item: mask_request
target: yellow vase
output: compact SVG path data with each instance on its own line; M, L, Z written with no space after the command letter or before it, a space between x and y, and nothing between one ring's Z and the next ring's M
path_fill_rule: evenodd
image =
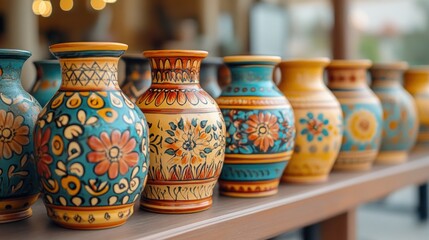
M404 75L404 86L407 91L412 95L416 103L417 110L419 121L419 131L417 139L417 144L429 144L429 67L425 68L412 68L406 71Z
M296 126L296 135L294 152L290 161L282 177L282 181L304 183L320 182L327 180L329 173L340 150L342 135L342 114L340 105L334 96L323 83L323 71L330 61L324 57L319 59L297 60L282 61L279 65L282 75L279 87L291 104L294 111Z

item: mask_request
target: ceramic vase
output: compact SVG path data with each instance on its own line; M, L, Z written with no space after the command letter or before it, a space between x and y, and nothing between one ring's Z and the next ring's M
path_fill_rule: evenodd
M8 49L0 49L0 223L16 221L30 217L32 214L31 205L37 200L40 190L34 160L34 149L31 141L33 137L33 132L36 120L41 108L38 102L22 88L21 81L21 72L24 62L32 55L28 51Z
M282 176L283 181L299 183L308 183L324 181L328 179L328 175L340 150L343 130L342 123L342 111L339 103L332 93L328 90L323 81L323 73L324 69L328 64L330 60L323 58L318 59L296 60L283 61L279 65L281 72L281 81L279 87L291 104L294 112L295 120L296 134L294 152Z
M412 95L415 101L419 123L419 128L417 140L417 143L427 145L429 144L429 67L415 67L417 68L412 68L406 71L404 75L404 86L407 91Z
M147 210L160 213L186 213L202 211L211 207L213 190L221 171L224 159L225 143L225 123L218 107L212 97L200 87L199 80L201 60L209 54L204 51L178 50L161 50L157 51L145 51L144 56L150 59L152 75L152 85L136 102L146 116L149 125L150 139L150 163L148 180L141 199L141 207Z
M41 178L43 197L48 216L57 224L71 229L95 229L108 228L124 224L133 213L133 207L141 192L148 166L148 145L147 126L143 113L120 90L117 79L118 60L127 48L126 44L113 43L104 43L78 42L57 44L50 46L50 51L59 59L62 70L62 82L59 90L44 108L39 116L35 131L34 141L38 173Z
M334 169L339 170L369 170L374 162L379 150L383 126L382 117L382 107L378 98L368 86L367 71L371 65L371 61L367 60L333 60L327 67L328 88L330 89L340 103L343 114L344 124L343 138L340 152L334 164Z
M203 60L201 64L200 79L200 84L203 89L212 97L215 99L219 97L221 91L220 87L218 83L218 74L219 68L222 64L222 58L211 57Z
M151 76L149 60L139 55L126 55L120 58L125 62L125 78L122 83L121 88L125 95L127 95L132 102L135 102L139 96L140 96L150 87L151 83Z
M226 138L226 147L225 162L219 182L220 194L236 197L259 197L272 195L277 193L281 176L292 154L294 143L295 132L293 111L289 103L273 82L272 75L274 65L281 61L280 57L268 56L231 56L223 58L232 75L232 82L222 93L217 101L225 119L227 133Z
M402 77L404 72L407 68L407 63L402 62L387 64L375 64L370 70L372 81L372 88L382 103L383 109L383 122L382 141L380 150L375 163L397 164L406 161L408 157L408 153L415 144L418 131L418 124L417 111L413 97L402 87Z
M39 102L41 106L45 106L46 103L50 100L60 87L61 83L61 69L58 60L44 60L40 61L36 61L33 63L36 69L37 74L36 76L36 80L30 92L33 96Z

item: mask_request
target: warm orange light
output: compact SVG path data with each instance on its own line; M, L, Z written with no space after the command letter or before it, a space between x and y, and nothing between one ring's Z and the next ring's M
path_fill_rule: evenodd
M43 0L34 0L32 4L32 10L34 14L39 15L40 15L39 6L42 1Z
M49 0L47 1L42 1L41 5L40 4L39 8L40 14L44 17L49 17L52 13L52 5L50 1ZM44 3L43 10L45 11L42 11L41 7L40 7Z
M96 10L101 10L105 8L106 4L106 2L102 0L91 0L91 2L90 3L92 8Z
M73 8L74 2L73 4L73 0L60 0L60 8L64 11L69 11Z
M104 2L109 3L114 3L118 0L104 0Z

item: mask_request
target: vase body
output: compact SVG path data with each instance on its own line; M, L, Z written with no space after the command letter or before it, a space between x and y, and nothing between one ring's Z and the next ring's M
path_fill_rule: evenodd
M126 72L125 74L125 78L121 86L121 88L125 95L127 95L132 102L135 102L139 96L140 96L150 87L151 83L151 76L149 60L141 56L130 55L126 55L121 58L125 63L125 68Z
M227 133L226 138L226 146L225 163L220 178L219 185L221 194L236 197L259 197L272 195L277 193L281 176L292 154L294 143L295 132L293 111L288 101L275 85L272 79L272 72L275 64L281 61L279 57L261 56L233 56L223 58L231 72L232 82L222 93L217 101L225 119Z
M415 144L418 131L418 121L415 103L412 97L402 86L402 76L407 67L407 63L400 62L389 64L378 64L373 66L370 70L372 81L372 89L380 100L383 108L383 129L381 146L380 150L375 163L397 164L406 161L408 157L408 153Z
M139 197L148 168L148 145L147 126L143 113L120 90L117 79L117 70L119 58L127 48L127 45L116 43L83 43L68 43L52 45L49 50L59 59L62 70L62 83L59 90L44 108L39 116L36 127L34 140L38 173L41 178L43 197L48 216L56 223L67 228L80 229L97 229L113 227L123 224L132 215L134 203Z
M374 162L379 150L383 125L382 118L382 107L378 98L369 87L367 81L367 71L371 64L370 60L333 60L327 68L328 83L328 87L332 92L340 103L343 114L344 126L342 143L340 151L334 165L334 169L339 170L369 170Z
M37 117L41 109L37 101L21 87L21 70L24 63L32 54L27 51L7 49L0 49L0 223L15 221L27 218L32 215L31 205L37 200L40 191L34 159L34 148L31 142L33 137L33 132Z
M150 211L162 213L186 213L202 211L209 208L212 204L212 198L213 190L221 171L224 159L225 143L225 126L223 118L215 101L199 86L199 74L201 61L208 53L203 51L177 50L144 51L144 56L150 59L152 75L152 85L136 102L145 115L149 124L150 140L150 163L148 180L141 199L141 207Z
M281 81L279 87L289 101L294 111L296 132L294 152L282 176L282 180L287 182L306 183L319 182L327 180L329 173L340 150L342 135L342 114L340 105L334 96L323 83L323 73L324 69L329 63L328 59L320 58L322 59L304 60L294 60L284 61L279 64L281 72Z
M407 91L412 95L415 101L419 123L419 128L417 140L417 144L422 144L426 145L429 144L429 67L425 68L413 68L406 71L404 75L404 86Z
M221 58L209 57L211 58L204 59L201 64L200 79L200 84L203 89L212 97L215 99L218 98L221 93L221 90L218 81L218 75L219 69L222 64L222 62Z
M34 64L37 74L35 83L32 88L30 92L33 96L39 102L41 106L45 106L46 103L52 98L59 88L61 84L61 69L58 60L43 60L41 61L35 61Z

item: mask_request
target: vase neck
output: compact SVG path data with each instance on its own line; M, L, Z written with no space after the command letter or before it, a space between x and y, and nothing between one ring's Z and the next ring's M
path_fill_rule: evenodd
M12 84L10 83L16 84L21 84L21 73L23 65L25 61L26 60L20 59L0 59L0 84Z
M125 64L125 69L126 79L131 81L135 81L150 80L151 74L150 66L149 62L150 61L145 58L135 58L123 57L122 59L124 60Z
M231 80L233 84L238 82L243 83L255 83L262 82L266 83L267 82L272 83L272 78L274 63L269 65L267 64L261 65L263 64L227 64L230 70L231 74Z
M41 79L50 81L57 80L61 79L61 68L58 60L45 60L43 61L37 61L33 62L34 65L36 69L37 75L36 79L38 80Z
M119 90L118 79L118 57L86 57L82 58L60 58L61 71L62 75L62 82L60 90L67 91L86 91L109 90Z
M402 82L403 70L387 70L371 69L370 71L372 83L372 87L380 88L391 87L400 87Z
M284 66L280 65L281 73L281 81L279 87L281 89L284 91L300 91L317 90L325 90L326 87L323 81L323 66L314 66L302 67L294 65L292 66Z
M327 70L328 86L331 89L353 89L366 88L368 87L367 76L367 68L329 68L328 66Z
M148 57L150 60L152 83L155 84L198 84L199 82L200 67L203 57L193 57L195 56L188 57L184 56L176 57L161 56L157 57Z

